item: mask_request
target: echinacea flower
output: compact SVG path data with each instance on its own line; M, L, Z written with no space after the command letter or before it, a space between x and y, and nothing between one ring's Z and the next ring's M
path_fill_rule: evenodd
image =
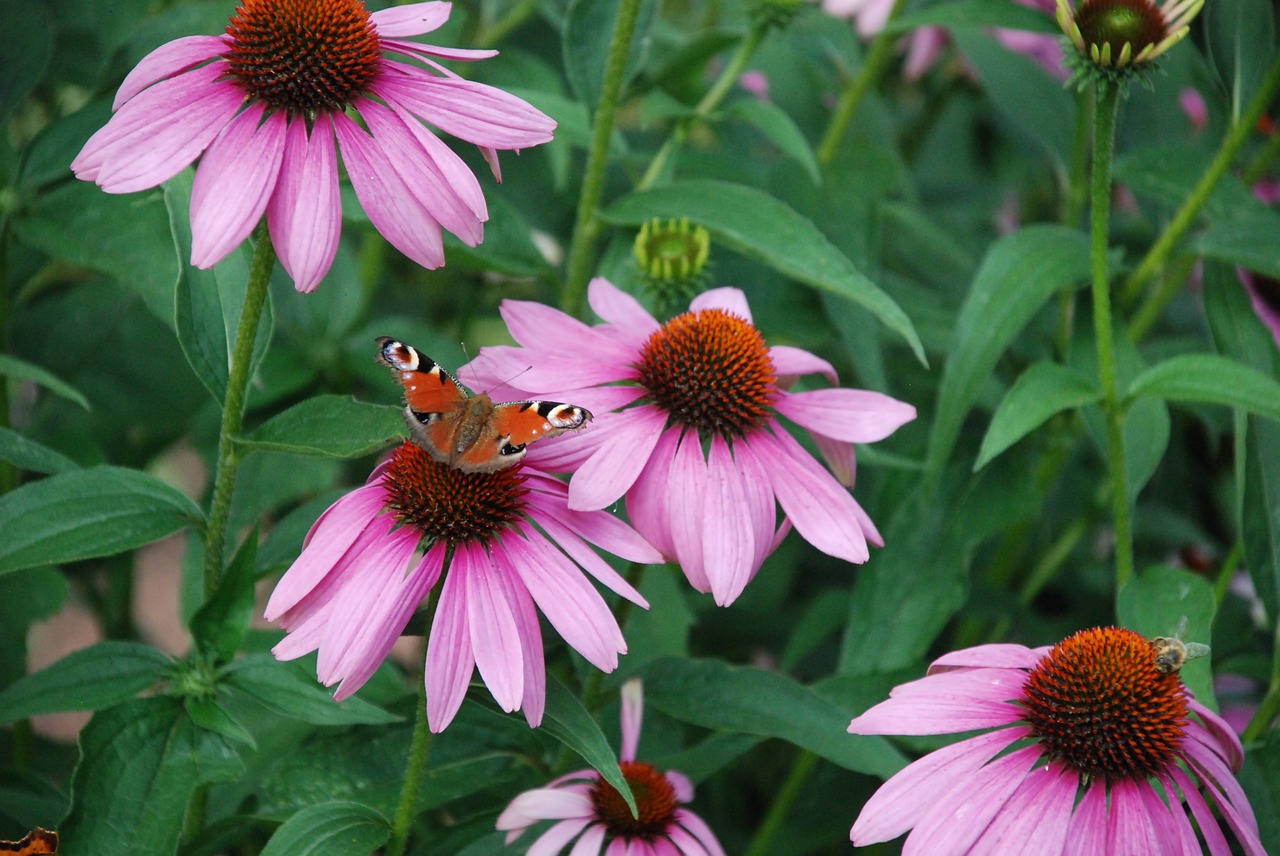
M619 765L637 803L638 817L634 816L618 791L592 769L575 771L552 781L546 787L520 793L502 812L496 822L496 829L507 832L505 844L509 845L534 825L545 820L557 820L526 851L537 856L555 856L577 838L571 856L588 856L632 854L636 856L724 856L724 851L709 826L697 815L683 806L693 799L693 785L687 777L678 771L660 772L650 764L636 760L643 710L643 691L640 679L632 679L623 684L621 712L622 748Z
M1280 280L1241 268L1237 268L1237 275L1248 293L1256 316L1267 327L1275 341L1277 348L1280 348Z
M1070 0L1056 0L1058 24L1075 47L1076 53L1071 62L1079 76L1085 79L1098 72L1108 78L1125 76L1153 62L1189 33L1189 24L1204 6L1204 0L1165 0L1159 8L1153 0L1084 0L1073 10Z
M428 721L433 732L444 729L461 706L474 666L500 706L508 712L521 708L531 727L540 724L545 704L545 668L538 610L569 645L602 671L613 671L626 647L620 629L600 593L583 577L584 570L607 588L647 609L645 600L591 548L593 544L631 561L652 563L662 559L632 529L607 512L575 512L566 508L567 486L525 465L487 473L467 473L435 461L420 447L406 442L375 469L366 485L342 497L323 513L307 536L303 551L277 585L264 613L290 632L273 650L278 659L287 660L318 650L317 676L326 686L341 682L334 699L345 699L362 686L380 665L422 601L443 576L428 641L425 670Z
M151 51L126 78L115 97L113 118L90 138L71 165L75 174L115 194L154 188L200 158L191 199L192 265L211 268L246 238L265 214L275 252L299 291L311 292L328 272L336 253L341 225L338 151L363 209L375 227L406 256L429 269L444 265L442 226L471 247L481 242L488 210L479 183L466 164L421 121L478 146L497 177L497 149L521 149L551 140L555 122L522 100L492 86L461 79L435 60L478 60L497 52L439 47L406 40L441 27L451 14L450 2L423 2L368 13L360 0L243 0L222 36L185 36ZM387 58L385 52L421 61L425 68ZM358 113L365 127L356 123L347 111Z
M842 388L789 392L790 381L817 372L836 384L836 372L827 361L793 346L767 346L741 291L730 287L708 291L693 299L688 312L660 324L635 299L600 277L589 286L589 304L606 323L593 328L554 309L532 302L504 300L500 311L519 347L484 348L468 369L485 384L508 385L527 395L571 401L592 410L596 419L569 444L543 443L529 452L546 469L572 472L569 507L587 510L607 508L624 496L632 525L670 560L678 562L692 585L726 606L736 599L790 526L821 551L857 564L869 559L868 543L883 544L874 524L844 486L853 484L854 444L881 440L917 415L913 407L876 392ZM780 415L807 429L840 478L823 468L778 421ZM786 521L777 529L775 505L781 505Z
M1265 854L1252 808L1233 774L1243 763L1243 750L1237 737L1220 717L1195 700L1174 668L1157 663L1157 646L1136 632L1115 628L1098 628L1080 632L1050 648L1030 649L1014 644L989 644L954 652L935 661L923 679L895 687L889 698L853 720L848 730L861 735L931 735L990 729L919 758L887 781L865 804L850 833L856 846L890 840L909 831L902 853L941 856L966 853L1112 856L1202 853L1196 829L1209 853L1225 856L1231 852L1214 812L1216 808L1246 854Z

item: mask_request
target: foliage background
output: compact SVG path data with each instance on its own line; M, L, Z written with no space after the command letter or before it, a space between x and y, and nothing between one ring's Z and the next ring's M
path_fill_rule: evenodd
M616 686L630 674L646 678L645 759L688 772L699 786L696 806L731 853L844 853L856 811L881 780L935 741L850 737L846 723L943 651L994 639L1045 645L1088 626L1117 623L1157 636L1188 616L1187 638L1212 644L1214 655L1183 670L1198 697L1213 700L1211 676L1232 673L1252 680L1233 704L1255 705L1275 683L1280 544L1280 433L1268 385L1251 397L1216 362L1190 391L1168 380L1134 401L1126 426L1140 576L1118 595L1112 578L1103 423L1086 391L1063 389L1027 368L1056 362L1096 376L1087 297L1074 292L1088 280L1078 94L990 37L987 24L1053 27L997 0L909 4L901 29L940 22L952 38L941 62L917 83L890 67L829 162L814 155L840 91L862 70L867 50L847 23L808 7L766 37L748 65L768 78L769 101L737 88L713 114L691 120L694 106L752 25L745 4L669 0L644 3L610 155L597 273L651 300L630 253L637 227L650 217L689 217L713 232L711 283L742 287L770 344L797 344L834 362L845 385L884 391L919 408L920 418L860 455L857 495L887 539L861 568L827 558L791 536L729 610L690 590L676 567L651 568L642 588L653 609L630 614L624 663L590 694L590 669L547 635L553 685L543 730L499 713L480 688L433 746L414 854L503 853L492 820L512 795L582 763L574 752L617 742ZM362 479L401 427L395 388L372 359L374 336L395 335L454 368L481 346L509 341L496 313L503 298L558 300L614 3L496 0L457 4L438 44L499 47L503 54L466 72L530 100L560 122L555 142L504 160L498 187L468 145L456 148L482 178L492 217L479 248L447 242L448 267L426 272L398 256L367 223L345 185L343 244L327 281L306 297L277 269L245 433L251 447L232 502L233 565L220 596L202 609L200 539L227 355L248 268L247 244L210 272L188 267L190 171L156 191L113 197L71 177L66 165L101 124L122 76L155 45L184 34L220 32L231 9L225 2L36 2L0 5L0 119L3 385L0 488L0 718L16 725L0 732L0 838L17 838L34 824L61 829L66 853L294 853L303 841L328 854L380 845L401 784L420 665L387 663L354 700L335 705L314 680L313 663L277 664L266 652L280 637L252 604L291 562L318 511ZM1111 252L1121 276L1150 248L1276 60L1273 8L1263 0L1211 0L1188 41L1170 52L1152 90L1134 86L1120 113ZM1220 354L1280 379L1280 356L1234 276L1237 264L1280 278L1280 220L1234 173L1224 178L1164 271L1177 291L1148 334L1121 348L1123 382L1178 355ZM32 627L71 606L90 616L100 643L25 682ZM1280 737L1260 729L1241 777L1269 846L1280 850ZM61 710L95 711L77 745L48 738L28 718ZM138 576L143 546L167 537L183 546L165 553L165 588ZM635 185L674 128L688 137L653 189ZM138 621L143 611L171 612L196 638L161 639ZM211 688L187 664L190 650L234 661ZM1020 376L1029 387L1014 404L1047 412L992 426ZM1197 130L1177 104L1189 86L1208 102L1208 126ZM1276 137L1256 134L1239 162L1269 164ZM880 290L902 311L897 317L865 305ZM188 813L197 792L206 807L198 829ZM1120 303L1120 324L1141 304ZM1195 260L1203 275L1182 286Z

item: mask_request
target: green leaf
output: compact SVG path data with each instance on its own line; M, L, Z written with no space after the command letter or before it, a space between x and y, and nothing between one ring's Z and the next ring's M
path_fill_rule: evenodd
M192 618L190 628L198 650L219 662L228 662L235 656L245 637L254 609L254 590L256 557L259 532L257 525L244 540L222 578L218 589L212 598L205 602Z
M41 79L52 55L53 31L46 8L40 4L23 4L14 3L0 5L0 31L5 34L6 48L0 55L0 123L6 122L14 110Z
M1054 226L1030 226L995 242L977 273L956 324L953 349L945 367L939 391L937 412L930 437L926 471L936 481L951 455L964 420L999 359L1028 322L1052 295L1065 288L1080 286L1090 275L1090 255L1086 237L1076 231Z
M1204 8L1204 31L1209 57L1225 87L1230 93L1231 117L1233 121L1238 119L1256 92L1274 57L1275 28L1272 4L1266 0L1215 0Z
M222 737L200 730L185 714L178 699L158 697L138 699L96 714L79 736L81 757L72 781L73 804L71 812L60 828L66 855L116 853L175 854L191 796L199 785L235 777L243 768Z
M778 738L792 743L849 769L886 778L904 766L906 759L883 738L849 735L846 730L853 715L820 694L780 674L749 667L731 667L719 661L666 658L647 663L643 669L646 703L677 719L703 727Z
M89 412L91 408L86 398L72 386L39 366L14 357L0 354L0 373L20 380L29 380L78 405Z
M297 665L278 662L268 655L252 655L232 663L226 670L225 686L243 693L276 713L314 725L329 726L360 724L383 724L398 721L398 717L356 697L349 698L341 702L335 702L329 693Z
M212 698L188 697L184 699L185 708L195 725L205 730L219 734L232 740L256 749L256 743L253 737L244 726Z
M601 3L596 0L572 0L565 14L562 41L565 73L579 101L586 104L592 112L596 110L601 100L606 63L619 12L618 4L612 3ZM637 15L627 58L623 85L637 71L641 54L647 42L647 32L657 6L656 0L643 0Z
M714 180L684 180L628 195L601 214L612 223L637 226L655 217L666 219L685 217L706 227L716 239L731 249L770 266L780 272L810 286L837 295L866 308L907 342L921 363L926 363L923 348L910 320L894 300L863 275L847 257L839 251L813 223L777 199L758 189Z
M986 433L974 469L978 469L1059 412L1097 401L1101 395L1092 381L1073 369L1056 363L1042 362L1031 365L1017 380L999 404Z
M0 498L0 531L6 534L0 542L0 573L46 564L63 563L116 554L150 543L204 520L201 510L182 493L146 473L131 469L104 466L62 473L21 487Z
M164 198L169 214L170 227L180 266L177 281L174 323L182 349L194 372L220 405L225 398L231 355L236 338L248 282L251 257L251 242L245 241L210 270L196 268L190 264L192 240L189 216L193 170L187 169L164 184ZM258 329L251 363L255 367L265 354L271 337L273 324L269 296Z
M1280 384L1271 378L1230 358L1209 354L1189 354L1171 358L1147 370L1133 380L1128 389L1129 398L1154 397L1171 401L1208 403L1224 405L1280 421Z
M401 407L360 403L348 396L336 395L322 395L306 400L269 419L243 442L245 446L284 452L340 458L352 458L372 453L405 436L406 431Z
M0 459L7 461L19 469L34 473L53 474L79 469L81 465L68 457L9 428L0 427Z
M1275 852L1277 842L1280 842L1280 733L1273 729L1261 735L1259 740L1249 746L1243 767L1237 777L1244 790L1257 819L1261 840L1271 852Z
M1214 597L1212 584L1203 577L1185 569L1165 567L1152 567L1141 572L1118 593L1117 600L1117 616L1121 625L1150 638L1179 636L1183 641L1212 645L1211 630L1214 614ZM1213 695L1210 657L1188 661L1179 674L1200 702L1217 709Z
M1273 278L1280 278L1280 241L1275 240L1280 231L1280 215L1267 209L1249 217L1216 222L1189 245L1192 251L1220 261L1238 265Z
M923 26L960 27L997 27L1056 34L1060 31L1052 17L1038 10L1002 0L956 0L943 3L899 19L885 29L894 32L909 32Z
M374 852L390 839L391 828L386 819L372 809L354 802L334 801L304 808L286 821L277 829L261 852L261 856L346 856L350 854Z
M776 105L753 98L741 98L732 103L725 111L726 115L744 120L756 128L785 154L803 168L815 185L822 183L822 175L813 150L804 134L788 114Z
M37 672L27 675L0 692L0 722L9 722L44 714L69 711L100 710L128 700L157 682L168 673L171 662L169 657L155 648L135 642L105 641L77 651Z
M1116 180L1125 183L1140 197L1150 197L1155 201L1173 208L1181 206L1194 191L1200 176L1210 167L1211 157L1202 149L1188 144L1144 147L1117 158L1113 172ZM1275 217L1236 175L1227 175L1216 184L1204 206L1203 219L1210 224L1261 217Z
M573 694L568 691L554 676L547 676L545 717L541 728L577 753L620 793L634 814L638 810L629 785L621 773L617 757L595 721Z

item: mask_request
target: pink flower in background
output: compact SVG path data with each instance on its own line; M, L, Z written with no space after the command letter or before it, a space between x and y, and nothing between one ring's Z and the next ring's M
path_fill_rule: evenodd
M830 16L853 20L860 37L870 38L884 29L894 5L894 0L821 0L822 10Z
M433 732L445 728L459 709L475 667L500 706L508 712L521 708L531 726L540 724L545 702L545 669L538 610L574 650L600 669L612 672L627 645L604 599L584 577L582 570L622 597L647 608L645 600L592 549L593 544L631 561L653 563L662 558L630 528L607 512L569 511L565 484L525 466L489 473L466 473L435 461L417 446L407 442L375 469L366 485L337 500L312 526L302 553L276 586L264 614L290 632L273 650L278 659L291 660L318 649L318 677L326 686L341 682L334 698L340 700L354 694L378 668L426 595L444 577L428 641L425 672L428 721Z
M1237 268L1237 275L1248 293L1255 313L1272 334L1278 348L1280 348L1280 281L1242 268Z
M636 800L639 817L634 817L620 794L593 769L580 770L558 778L545 787L521 793L503 810L496 823L496 829L508 832L505 844L510 845L535 824L548 820L559 821L548 828L526 851L537 856L555 856L577 838L571 856L588 856L634 854L641 856L724 856L724 851L707 823L683 806L693 799L693 785L687 777L676 771L660 772L650 764L636 760L643 713L643 690L638 678L625 682L622 693L620 769Z
M1114 628L1085 630L1048 649L1008 644L983 645L948 654L933 663L925 678L894 688L889 698L853 720L848 730L863 735L929 735L985 731L925 755L889 779L864 806L851 831L852 842L860 846L893 839L910 831L902 852L942 856L977 853L1023 856L1032 840L1036 854L1201 854L1196 827L1208 852L1225 855L1231 852L1214 811L1223 817L1246 854L1265 854L1252 808L1233 774L1243 763L1242 745L1223 720L1194 699L1175 670L1157 664L1155 645L1135 632Z
M607 509L625 496L631 524L670 560L678 562L692 585L724 606L734 602L792 524L807 541L829 555L859 564L869 558L868 543L883 544L878 531L845 487L853 482L854 444L881 441L917 414L913 407L876 392L835 387L793 393L787 389L799 375L818 374L838 383L833 366L813 354L790 346L766 346L741 290L720 287L694 298L689 311L661 325L635 299L599 277L589 285L590 305L606 323L593 328L543 304L506 300L500 312L520 347L484 348L468 369L482 385L515 390L509 397L554 397L588 407L596 418L568 444L553 439L531 447L529 456L545 469L574 473L568 490L571 509ZM808 430L837 475L823 468L777 420L782 415ZM776 505L785 512L783 527L777 528Z
M186 36L156 48L131 71L116 95L113 118L89 140L71 165L76 175L114 194L139 191L162 184L199 158L191 200L192 265L211 268L246 238L265 214L277 256L301 292L312 292L328 271L336 254L341 224L338 151L361 204L373 225L406 256L429 269L444 265L442 226L471 247L481 242L488 211L479 183L466 164L419 121L477 145L498 177L497 150L522 148L550 141L556 123L524 101L491 86L462 79L442 67L435 59L477 60L497 53L439 47L404 40L439 28L450 16L451 3L427 1L368 13L359 0L244 0L222 36ZM383 51L422 61L426 68L386 58ZM367 130L346 114L357 110Z
M738 83L742 88L753 95L758 99L766 102L770 100L770 90L768 77L764 73L757 70L745 72L739 76Z
M1193 130L1197 133L1203 132L1208 123L1208 112L1206 103L1200 92L1192 87L1185 87L1179 91L1178 99L1179 105L1191 124Z

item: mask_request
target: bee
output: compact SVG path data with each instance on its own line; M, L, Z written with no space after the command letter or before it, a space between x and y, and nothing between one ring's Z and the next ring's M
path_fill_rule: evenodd
M1178 629L1172 637L1158 636L1150 640L1155 649L1155 668L1162 674L1178 673L1186 662L1208 655L1211 649L1208 645L1194 642L1185 642L1180 638L1185 629L1186 621L1185 616L1179 623Z

